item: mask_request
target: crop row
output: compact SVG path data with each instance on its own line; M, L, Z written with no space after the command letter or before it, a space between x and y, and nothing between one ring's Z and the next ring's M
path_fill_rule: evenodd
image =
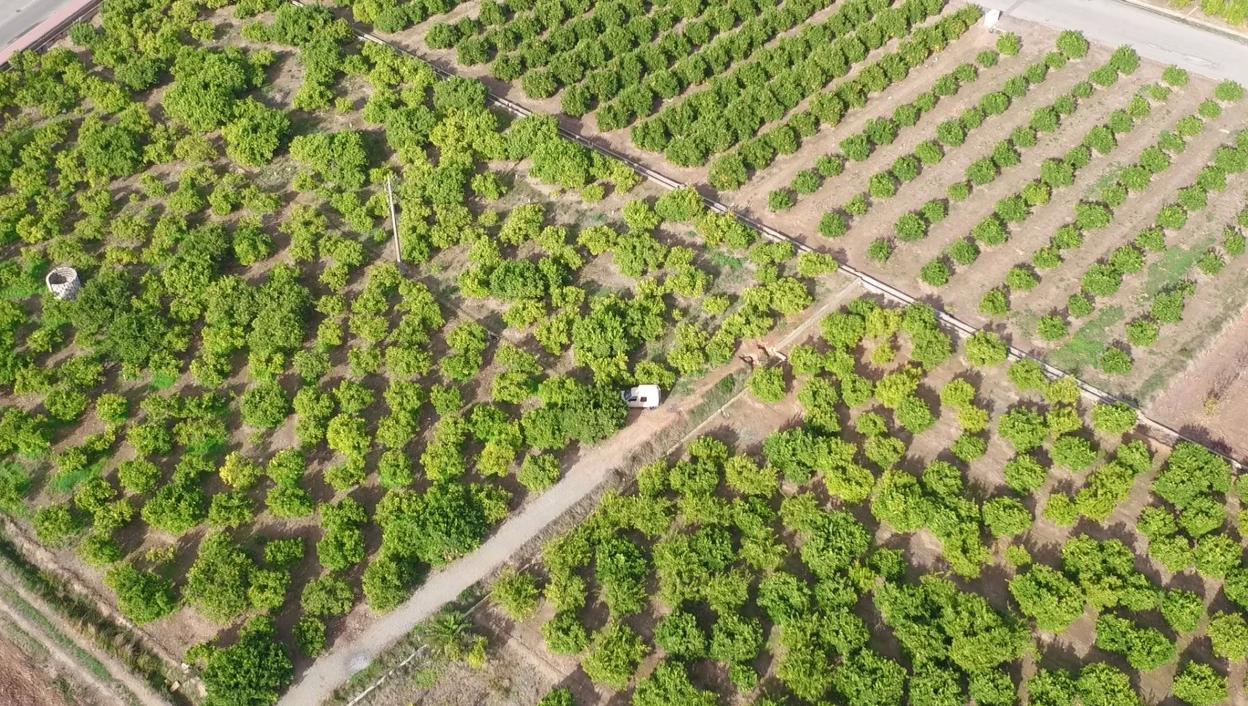
M775 63L779 73L769 80L766 73L716 79L709 88L663 108L657 115L632 127L633 144L646 151L661 152L672 162L684 166L704 165L709 157L744 143L743 152L751 163L765 165L773 152L790 153L799 147L801 136L813 135L822 123L835 125L848 108L864 106L869 96L904 78L910 71L970 28L980 12L971 6L914 31L893 29L904 36L893 53L887 54L833 90L818 92L830 79L847 74L851 66L867 58L867 47L858 38L840 39ZM811 107L761 136L754 137L766 124L778 121L808 98ZM874 26L881 46L888 37L878 25L887 21L883 17L859 29L856 35L866 36ZM903 18L900 27L910 26Z
M1007 241L1013 232L1020 230L1037 209L1049 203L1058 192L1073 186L1077 174L1092 163L1095 156L1107 158L1114 153L1123 137L1133 131L1154 109L1142 92L1133 97L1127 108L1113 111L1105 123L1091 128L1077 146L1060 159L1045 160L1041 165L1039 177L1027 183L1017 192L998 201L994 206L994 212L975 226L969 237L959 239L942 254L923 267L920 278L931 286L943 286L954 276L953 264L968 267L978 259L981 246L994 247ZM1163 102L1170 97L1170 89L1154 84L1147 93L1156 101ZM1056 251L1046 251L1036 260L1052 267L1057 266ZM1039 111L1033 120L1033 125L1049 118ZM982 171L983 179L996 170L997 164ZM1001 154L1003 149L1000 143L993 155ZM976 164L984 165L986 161L982 160Z
M1076 216L1072 222L1062 227L1048 246L1039 250L1032 259L1038 270L1052 269L1060 264L1060 251L1080 246L1086 233L1107 227L1113 221L1113 210L1121 206L1131 194L1145 193L1155 176L1173 167L1175 158L1185 150L1187 142L1207 130L1206 122L1219 116L1223 108L1211 100L1202 105L1197 112L1178 121L1174 132L1165 132L1159 136L1154 146L1144 150L1136 162L1126 168L1118 178L1100 188L1099 201L1083 201L1075 206ZM1085 141L1084 147L1105 154L1105 149L1111 149L1115 135L1121 134L1130 125L1128 120L1111 116L1108 131L1094 130ZM1015 284L1006 283L1005 295L1011 290L1027 291L1039 284L1039 278L1023 265L1018 265L1011 279ZM1128 112L1128 117L1132 120L1142 117ZM1115 122L1120 129L1115 131ZM1206 183L1206 189L1213 184Z
M1092 149L1105 156L1117 148L1117 138L1133 130L1137 122L1150 114L1153 108L1143 95L1135 95L1126 109L1115 110L1105 125L1091 129L1080 147L1073 148L1063 159L1046 162L1042 167L1042 178L1031 181L1015 194L998 201L991 216L977 224L972 233L975 240L987 246L999 245L1008 239L1010 228L1026 220L1034 209L1049 202L1055 192L1072 184L1075 173L1090 161ZM954 203L965 202L975 191L1000 179L1009 169L1020 165L1028 151L1037 146L1039 135L1056 133L1067 118L1076 114L1096 90L1111 87L1121 76L1134 72L1139 60L1132 49L1123 48L1118 50L1106 65L1089 73L1091 80L1077 83L1070 93L1035 111L1028 125L1016 129L1010 138L997 143L989 155L976 160L966 170L966 180L953 185L949 192ZM931 225L921 216L941 201L932 200L916 213L904 214L895 225L896 234L901 241L913 241L925 237ZM943 284L951 275L944 263L939 261L935 266L927 268L924 280L933 285ZM1171 92L1163 86L1154 86L1151 94L1155 100L1165 101ZM966 247L958 254L965 260L974 260L976 248Z
M768 196L768 208L773 211L787 210L796 204L798 197L815 193L823 184L825 179L841 175L852 153L856 161L899 138L904 131L915 127L945 98L954 96L981 78L981 67L985 69L995 65L1001 56L996 51L986 50L977 57L978 64L964 63L933 81L932 90L921 94L912 101L896 108L891 117L871 118L859 133L843 141L841 151L820 156L816 160L814 168L804 170L798 173L789 187L771 192ZM736 188L742 184L720 182L716 188ZM712 166L712 175L718 174ZM731 154L720 158L727 159Z
M1108 227L1113 222L1114 210L1123 205L1129 195L1145 192L1155 174L1169 168L1186 146L1186 141L1204 130L1206 125L1197 115L1216 117L1221 109L1217 104L1205 103L1197 114L1180 119L1177 132L1163 132L1155 146L1145 150L1136 164L1124 169L1118 178L1102 187L1102 201L1082 202L1076 206L1077 219L1059 229L1049 245L1036 252L1032 259L1035 270L1021 265L1011 269L1005 285L990 290L981 301L981 312L991 316L1003 315L1011 306L1011 293L1017 294L1031 290L1040 284L1037 270L1060 267L1062 251L1080 247L1088 233ZM1192 185L1178 190L1176 200L1162 207L1154 226L1144 229L1132 242L1117 248L1103 261L1092 265L1081 278L1082 289L1069 297L1066 309L1070 317L1084 318L1094 312L1096 298L1112 296L1121 287L1124 276L1142 271L1150 254L1166 250L1165 232L1185 227L1190 215L1208 206L1209 193L1225 190L1227 177L1243 171L1248 164L1248 153L1242 147L1243 135L1233 138L1220 148ZM1041 318L1038 332L1044 340L1057 341L1069 334L1069 323L1065 315L1049 313ZM1166 319L1175 321L1187 288L1179 287L1158 299L1159 311L1167 310ZM1131 361L1120 351L1108 351L1110 368L1119 373L1129 372ZM1145 323L1137 324L1136 338L1143 340L1156 335L1156 330Z
M820 234L834 239L847 233L853 224L851 219L864 217L877 204L893 196L906 184L917 180L924 170L942 162L947 155L947 149L955 149L964 145L969 137L988 123L989 117L1003 115L1012 103L1046 81L1051 71L1065 66L1070 58L1062 52L1052 52L1044 59L1003 82L1001 89L985 95L979 105L966 108L960 116L941 123L934 132L933 137L920 143L911 154L898 158L893 165L872 175L867 181L867 190L850 199L844 206L826 213L820 221ZM864 162L870 155L869 145L847 141L841 148L850 150L850 157ZM943 202L934 202L926 216L929 223L944 219L948 209ZM886 243L885 255L892 250ZM1019 141L1028 141L1024 134Z

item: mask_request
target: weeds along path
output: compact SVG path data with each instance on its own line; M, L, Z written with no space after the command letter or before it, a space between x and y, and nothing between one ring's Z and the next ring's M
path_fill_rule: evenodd
M87 640L55 610L25 588L8 571L0 570L0 611L20 629L36 638L46 648L53 659L61 663L78 679L97 692L105 703L124 703L145 706L168 706L169 702L155 692L125 666ZM51 634L47 626L38 624L22 612L6 594L10 591L36 611L50 624L52 629L73 642L77 649L84 652L85 656L76 656L69 653L64 645ZM108 678L102 678L85 665L83 657L95 660L107 671Z

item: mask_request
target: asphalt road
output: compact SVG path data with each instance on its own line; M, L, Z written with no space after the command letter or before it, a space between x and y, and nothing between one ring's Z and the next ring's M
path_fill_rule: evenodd
M48 17L63 6L71 4L72 0L0 0L0 47L5 47L24 33Z
M1110 45L1131 45L1145 58L1182 67L1191 72L1221 79L1231 79L1248 86L1248 42L1240 41L1116 0L975 0L983 8L1001 10L1005 16L1001 26L1007 29L1012 18L1034 22L1061 29L1075 29L1081 31L1091 40Z

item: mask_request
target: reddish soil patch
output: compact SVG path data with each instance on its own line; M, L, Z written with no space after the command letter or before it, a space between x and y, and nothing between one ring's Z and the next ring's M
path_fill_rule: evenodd
M53 682L60 679L55 670L46 665L37 664L33 659L11 642L4 635L0 633L0 662L6 666L0 673L0 703L13 705L48 706L72 706L65 692L55 687Z
M1191 360L1187 368L1180 374L1145 407L1149 415L1193 438L1230 451L1240 458L1248 454L1248 438L1244 434L1243 420L1248 418L1248 308L1236 315L1208 348Z

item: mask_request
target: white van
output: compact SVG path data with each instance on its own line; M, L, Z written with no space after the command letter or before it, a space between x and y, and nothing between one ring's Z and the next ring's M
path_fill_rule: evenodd
M661 389L658 385L648 384L629 388L621 392L621 397L630 408L653 409L658 407L661 401Z

